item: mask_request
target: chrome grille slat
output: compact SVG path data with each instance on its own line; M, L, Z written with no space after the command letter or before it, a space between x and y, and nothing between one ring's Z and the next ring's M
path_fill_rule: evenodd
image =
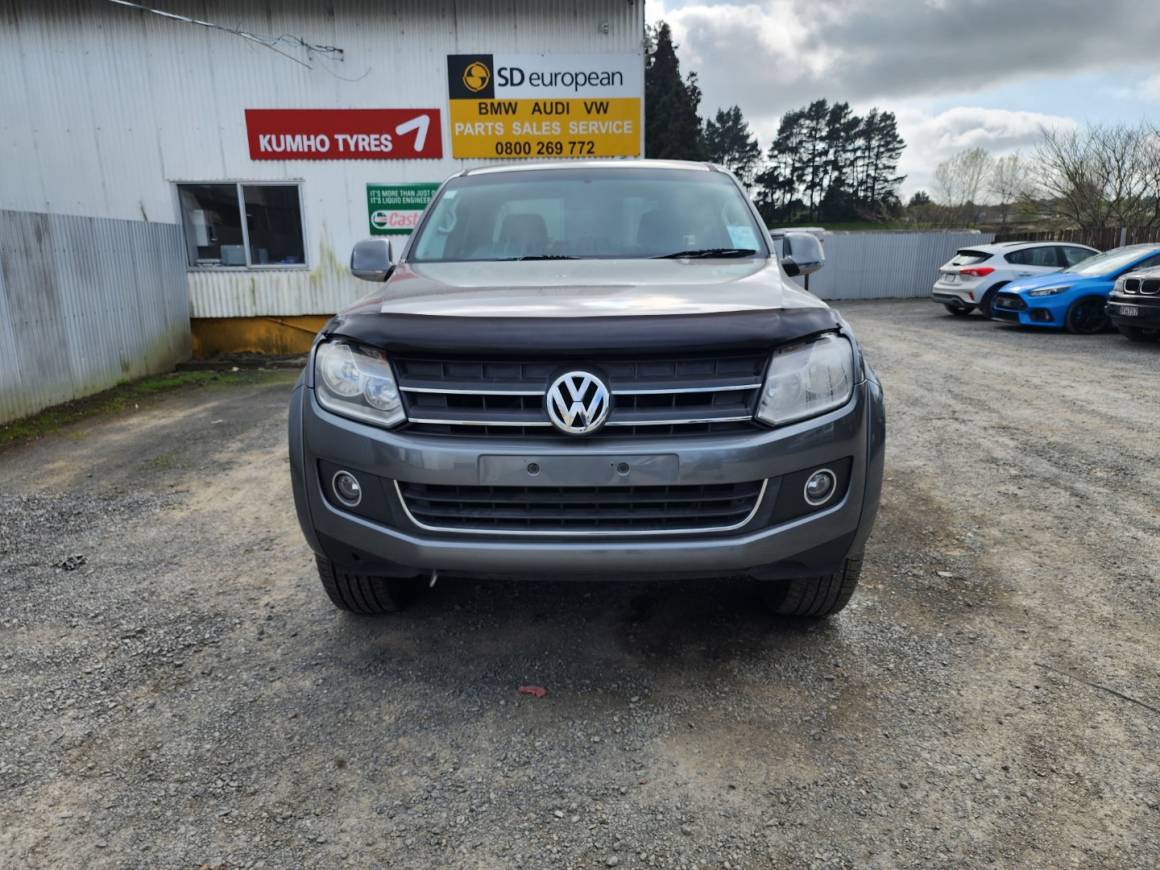
M629 389L616 389L610 390L614 396L657 395L668 395L691 394L714 392L725 392L756 389L760 389L762 383L750 383L725 384L710 386L681 388L663 387L652 387L641 389L637 388Z
M767 353L724 355L693 355L683 358L564 360L507 360L433 359L399 356L392 359L408 415L408 429L415 433L441 436L576 437L559 433L547 418L543 397L552 379L564 368L590 368L607 381L612 398L612 409L604 429L587 437L622 437L711 433L754 429L753 413L762 384Z
M621 419L612 419L606 426L664 426L700 424L723 422L737 422L751 419L751 415L725 415L694 418L681 417L657 418L652 419L641 416L627 416Z
M439 387L433 387L413 384L399 387L404 392L413 393L455 395L506 396L542 396L542 391L511 389L481 389L450 387L443 386Z

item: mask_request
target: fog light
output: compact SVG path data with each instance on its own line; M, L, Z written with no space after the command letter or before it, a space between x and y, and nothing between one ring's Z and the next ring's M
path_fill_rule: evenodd
M821 469L810 476L807 480L804 487L804 497L806 502L812 506L819 506L828 501L836 490L837 479L834 473L829 469Z
M361 502L362 496L361 486L357 478L348 471L337 471L332 478L332 489L337 499L343 504L349 507L355 507Z

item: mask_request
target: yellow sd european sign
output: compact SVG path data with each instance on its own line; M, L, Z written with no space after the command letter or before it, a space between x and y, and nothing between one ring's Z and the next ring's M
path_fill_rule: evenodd
M565 158L641 156L643 129L642 121L643 61L639 55L507 55L475 54L447 56L452 157L470 159L521 158Z

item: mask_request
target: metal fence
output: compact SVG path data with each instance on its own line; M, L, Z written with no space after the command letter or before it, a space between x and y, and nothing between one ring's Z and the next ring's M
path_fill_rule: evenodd
M189 303L181 231L177 225L0 210L0 424L52 405L88 395L127 380L172 369L176 362L190 355Z
M820 298L838 300L913 297L929 295L939 269L960 247L990 243L992 238L989 234L965 232L835 232L824 235L826 266L810 277L809 290Z

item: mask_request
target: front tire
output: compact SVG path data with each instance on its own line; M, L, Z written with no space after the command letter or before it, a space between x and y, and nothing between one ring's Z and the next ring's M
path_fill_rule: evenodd
M842 570L837 573L817 577L795 578L783 581L762 582L762 593L766 604L774 613L787 616L814 618L828 617L839 612L848 604L858 584L862 567L862 557L847 559Z
M1107 330L1110 324L1106 311L1106 304L1104 300L1096 297L1089 297L1075 301L1068 310L1065 323L1068 331L1074 334L1087 335L1096 334Z
M353 573L336 565L324 556L316 555L317 568L323 587L332 603L339 609L362 615L379 615L402 610L414 596L416 584L413 578L383 577Z
M955 316L965 316L970 313L970 309L965 308L949 304L944 304L944 306L949 313Z

